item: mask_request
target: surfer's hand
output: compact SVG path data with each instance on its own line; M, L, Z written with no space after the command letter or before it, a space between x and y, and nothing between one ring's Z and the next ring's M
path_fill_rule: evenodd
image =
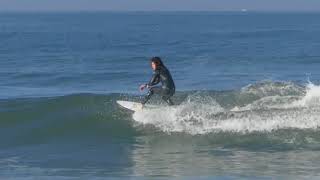
M147 85L145 84L141 85L140 85L139 89L140 87L140 91L143 91Z

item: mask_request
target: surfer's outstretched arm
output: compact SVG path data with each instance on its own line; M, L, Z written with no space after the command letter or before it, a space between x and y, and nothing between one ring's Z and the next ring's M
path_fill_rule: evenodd
M150 88L155 85L159 83L160 81L160 72L157 70L153 73L152 77L149 82L140 86L140 91L143 91L146 87L149 88Z
M143 90L146 87L150 88L149 89L148 94L147 94L142 102L143 105L149 100L154 93L155 89L155 87L151 87L159 83L160 81L160 74L158 70L155 70L151 79L143 88L139 88Z

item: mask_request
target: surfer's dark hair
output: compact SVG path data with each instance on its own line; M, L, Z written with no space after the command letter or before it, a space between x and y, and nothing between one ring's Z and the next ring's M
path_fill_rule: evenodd
M152 59L151 57L151 62L155 63L157 67L164 66L164 65L160 57L153 57Z

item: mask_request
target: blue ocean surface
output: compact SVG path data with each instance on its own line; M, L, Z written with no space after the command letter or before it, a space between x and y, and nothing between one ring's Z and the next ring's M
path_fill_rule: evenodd
M0 13L0 179L151 179L320 179L320 169L320 13L205 12L91 12L61 13ZM116 100L140 101L146 92L139 92L138 85L148 82L152 74L149 58L160 55L175 81L177 91L173 98L176 105L168 108L157 95L149 102L160 106L134 113L121 108L116 104Z

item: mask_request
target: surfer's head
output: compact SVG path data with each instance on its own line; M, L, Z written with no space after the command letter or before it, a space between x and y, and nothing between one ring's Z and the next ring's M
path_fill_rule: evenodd
M155 70L164 65L163 64L163 63L160 57L154 57L152 58L151 59L151 65L153 70Z

